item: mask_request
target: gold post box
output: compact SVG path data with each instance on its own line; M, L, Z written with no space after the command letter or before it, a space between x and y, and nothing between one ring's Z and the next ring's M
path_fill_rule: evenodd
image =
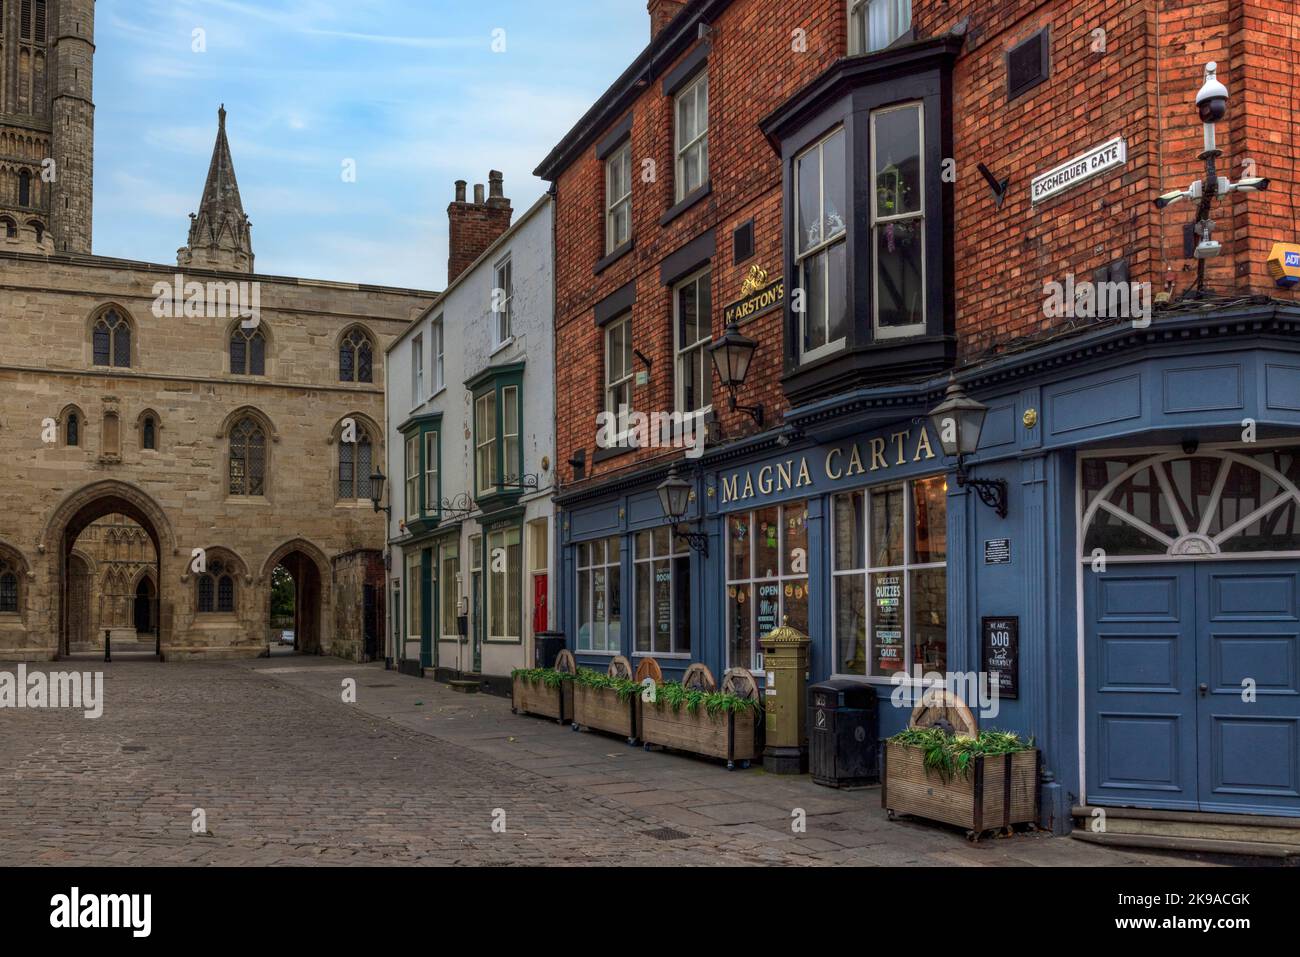
M788 625L788 621L759 640L764 654L765 687L764 692L765 734L764 767L770 774L801 774L808 769L808 756L806 738L806 696L809 638Z

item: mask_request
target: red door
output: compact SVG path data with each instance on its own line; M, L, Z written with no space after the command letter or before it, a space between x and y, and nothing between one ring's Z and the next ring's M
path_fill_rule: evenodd
M548 630L547 594L548 590L548 574L534 574L534 602L533 631L535 635Z

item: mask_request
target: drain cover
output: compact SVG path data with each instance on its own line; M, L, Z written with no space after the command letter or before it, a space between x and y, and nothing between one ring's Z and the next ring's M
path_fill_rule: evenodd
M687 833L668 827L666 827L642 832L646 835L660 841L672 841L686 839L691 836Z
M122 752L142 752L147 750L147 746L137 745L122 745Z

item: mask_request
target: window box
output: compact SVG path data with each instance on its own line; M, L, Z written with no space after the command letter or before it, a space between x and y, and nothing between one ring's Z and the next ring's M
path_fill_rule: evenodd
M520 670L512 673L512 713L522 713L551 718L562 724L573 716L574 684L572 676L548 669Z

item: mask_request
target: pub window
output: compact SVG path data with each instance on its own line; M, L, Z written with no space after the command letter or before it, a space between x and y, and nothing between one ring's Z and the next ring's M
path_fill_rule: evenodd
M676 125L675 133L676 157L675 177L676 197L679 202L706 183L709 177L708 110L708 76L707 71L677 95L675 103Z
M922 152L923 107L919 102L872 113L872 188L874 320L877 337L919 336L925 332L925 270L924 251L925 215Z
M808 518L806 502L795 502L731 516L727 520L727 586L728 666L761 671L764 665L759 640L784 623L806 634L808 630L809 587L808 566Z
M637 533L634 539L635 627L636 653L641 654L672 655L689 655L691 651L690 608L690 552L685 540L675 535L667 526Z
M611 253L629 241L631 236L632 190L632 150L630 140L606 161L606 252Z
M408 521L419 519L420 446L419 435L411 435L405 439L405 513Z
M95 322L92 335L93 347L93 365L98 366L127 368L131 366L131 326L116 310L109 310Z
M337 496L339 500L368 500L371 496L371 479L374 459L372 439L366 431L358 425L355 442L339 441L339 474Z
M361 329L353 329L344 336L339 348L339 381L348 382L369 383L373 382L373 346L369 337Z
M233 496L265 496L266 458L266 434L255 419L246 416L236 424L230 435L229 468L229 494Z
M706 268L674 288L674 326L676 353L676 410L683 414L707 411L711 406L712 366L707 347L711 341L711 272Z
M264 333L259 329L244 329L241 325L233 330L229 344L231 373L237 375L246 375L261 376L265 374L265 350L266 342Z
M17 614L19 610L19 574L17 568L3 559L0 559L0 614Z
M489 641L520 641L522 634L522 535L519 526L491 532L488 537L489 559L488 579Z
M435 431L424 432L424 470L425 492L425 513L437 515L439 509L439 463L440 459L439 442L439 433Z
M621 542L617 536L606 539L582 543L577 546L577 617L578 625L577 642L579 650L600 652L619 653L621 646Z
M849 0L850 20L849 54L863 54L883 49L891 44L911 28L912 14L912 0Z
M800 361L809 361L840 349L844 345L849 327L846 213L847 174L844 130L840 128L802 154L795 162L796 230L796 264L799 288L804 292L804 309L800 314Z
M924 673L947 673L946 582L946 478L936 476L921 480L837 494L833 500L832 551L832 616L835 652L834 674L887 678L916 666Z
M225 562L218 560L208 564L206 571L197 577L197 611L204 614L219 613L233 613L235 609L235 587L233 570Z
M605 410L616 417L625 407L630 413L632 406L632 390L634 377L631 326L631 315L629 314L607 326L605 333Z

